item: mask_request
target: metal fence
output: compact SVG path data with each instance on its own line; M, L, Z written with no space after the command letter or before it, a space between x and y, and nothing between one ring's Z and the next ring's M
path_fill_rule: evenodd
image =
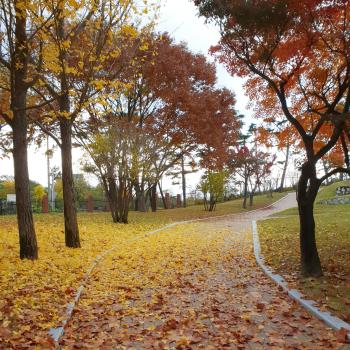
M78 212L86 212L90 211L99 212L109 212L109 204L107 200L92 200L89 204L88 200L81 200L76 202L76 207ZM12 202L8 202L5 200L0 200L0 216L9 215L16 215L16 203ZM48 212L53 213L60 213L64 211L64 205L63 200L56 200L53 202L48 202ZM33 201L32 204L32 209L34 213L44 213L43 206L44 206L42 202L37 202ZM171 197L169 202L170 208L177 208L177 197ZM164 209L164 205L162 199L158 197L157 202L157 209ZM130 211L133 211L135 207L135 199L130 200ZM147 199L146 204L147 210L151 210L150 202Z
M16 204L12 202L8 202L4 200L0 200L0 215L12 215L16 214Z
M95 200L95 199L91 201L85 200L80 200L76 201L76 207L78 212L86 212L90 211L99 212L109 212L109 204L107 200ZM16 204L13 202L8 202L5 200L0 200L0 216L9 215L16 215ZM56 200L53 202L47 202L47 208L49 213L61 213L64 209L64 205L63 200ZM32 201L32 209L34 213L40 213L47 212L44 209L45 206L42 201ZM174 196L169 196L168 209L171 209L179 207L178 197ZM202 199L195 199L191 197L187 199L187 206L202 204ZM157 209L164 209L164 203L161 197L157 197ZM135 210L135 197L130 202L130 211ZM146 209L151 210L149 198L147 198L146 203Z
M92 200L92 205L91 209L94 211L104 212L109 210L108 200ZM48 205L49 212L63 212L64 208L64 205L63 200L57 200L53 202L49 202ZM87 212L89 209L89 205L87 200L78 200L80 201L76 201L76 208L78 212Z

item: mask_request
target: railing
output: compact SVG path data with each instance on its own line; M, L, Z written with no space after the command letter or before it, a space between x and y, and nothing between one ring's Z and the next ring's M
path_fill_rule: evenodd
M78 212L109 212L109 204L107 200L97 200L90 197L86 200L76 200L76 207ZM63 200L59 199L52 202L48 201L47 197L44 197L42 201L33 201L32 206L33 213L62 213L64 209ZM165 206L162 198L158 197L157 200L157 209L172 209L182 207L182 202L180 196L175 196L165 195ZM16 215L16 204L12 202L7 202L4 200L0 200L0 216L9 215ZM199 205L203 205L203 199L190 197L187 200L187 206ZM130 211L135 210L135 197L130 202ZM230 196L223 199L223 202L241 197L238 196ZM146 205L146 210L151 210L149 198L147 198Z
M12 202L8 202L1 200L0 201L0 216L5 215L15 215L16 213L16 204Z

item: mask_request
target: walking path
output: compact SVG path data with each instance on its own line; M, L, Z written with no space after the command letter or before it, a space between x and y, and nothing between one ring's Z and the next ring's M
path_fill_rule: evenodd
M347 349L345 345L337 342L335 334L321 322L315 319L293 302L272 283L257 266L253 254L250 228L252 220L261 219L278 211L295 206L295 195L289 195L271 207L250 213L238 214L223 218L176 226L158 234L122 247L112 256L96 268L60 343L66 349L256 349Z

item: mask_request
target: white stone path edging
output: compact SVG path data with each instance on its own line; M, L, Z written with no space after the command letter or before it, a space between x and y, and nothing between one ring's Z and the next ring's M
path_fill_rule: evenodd
M66 316L59 327L49 329L49 335L53 340L57 348L61 348L59 344L61 338L64 334L64 330L66 325L72 317L73 311L80 299L83 291L87 283L92 272L99 263L104 258L109 254L116 250L120 246L115 246L110 249L106 251L101 254L95 259L90 267L86 272L84 276L82 284L80 285L72 302L68 303L66 307ZM272 207L277 203L283 200L286 197L282 197L282 198L275 202L265 207L249 211L242 212L222 215L218 216L212 216L203 218L184 221L178 221L171 224L166 225L160 228L155 230L136 237L125 242L126 243L131 243L140 239L148 237L161 231L166 230L175 226L185 224L213 219L236 216L244 214L251 213L262 210Z
M257 263L261 267L265 274L269 277L290 296L290 297L296 301L310 313L319 319L326 323L326 325L333 329L337 331L344 329L348 331L347 337L350 341L350 324L344 321L337 317L332 315L328 312L324 312L319 309L316 305L316 301L308 300L304 299L302 294L297 290L293 289L289 289L288 285L282 276L274 273L269 267L265 265L263 257L261 255L261 250L259 236L256 221L252 221L252 227L254 248L254 252Z

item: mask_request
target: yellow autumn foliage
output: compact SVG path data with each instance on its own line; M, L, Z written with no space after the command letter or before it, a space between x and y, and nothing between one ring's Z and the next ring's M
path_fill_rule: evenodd
M84 280L86 273L99 255L112 248L115 249L100 262L89 280L93 285L86 288L93 287L93 291L86 295L79 305L90 305L94 298L103 298L109 293L115 291L123 304L128 302L127 294L122 287L133 288L145 284L151 288L157 284L164 285L176 280L176 271L184 273L197 269L199 278L204 279L198 268L204 264L208 267L218 254L217 243L222 242L226 234L220 232L213 236L200 239L198 231L193 230L192 225L178 226L170 230L163 231L149 237L145 237L146 233L154 230L174 221L188 220L208 216L201 205L183 209L177 209L155 213L131 213L131 223L127 225L112 224L109 213L80 214L79 218L82 249L72 249L65 247L63 215L59 214L36 215L35 220L39 251L39 261L22 260L18 259L18 234L14 216L0 217L0 264L1 268L0 281L0 342L6 342L8 348L22 349L29 341L40 349L48 349L48 332L50 328L59 326L65 317L67 304L73 300L78 288ZM241 211L241 200L218 204L218 210L210 215L222 215ZM255 201L259 207L275 200L262 196ZM110 282L106 276L99 280L100 269L111 271ZM136 307L141 312L146 306L141 304ZM136 312L136 308L130 308L130 312Z
M74 250L65 247L64 240L63 221L61 215L49 215L36 217L36 228L39 248L39 261L18 260L18 236L14 222L14 217L1 217L0 240L1 244L0 259L1 272L0 279L0 307L1 313L0 336L5 329L10 330L11 334L10 340L15 343L26 338L26 332L31 333L35 332L39 338L43 339L47 338L47 333L50 327L57 325L65 314L67 303L71 301L74 294L81 283L87 270L99 254L114 246L121 246L130 239L160 226L162 222L156 223L135 223L128 226L111 224L108 214L82 215L80 228L81 238L83 248Z

